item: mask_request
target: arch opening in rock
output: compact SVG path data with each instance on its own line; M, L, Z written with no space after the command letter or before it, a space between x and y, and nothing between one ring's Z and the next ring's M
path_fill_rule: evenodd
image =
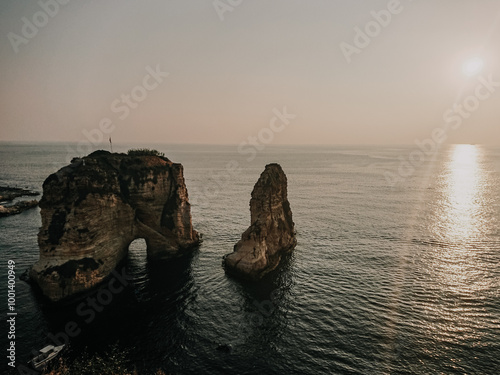
M140 262L142 263L146 261L147 257L147 242L145 238L136 238L129 244L127 254L127 258L132 261L136 262Z

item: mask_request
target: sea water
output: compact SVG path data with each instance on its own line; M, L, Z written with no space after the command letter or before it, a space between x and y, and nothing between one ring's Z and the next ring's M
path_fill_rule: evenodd
M253 160L239 154L236 146L153 145L173 161L182 163L192 206L193 227L203 234L203 243L190 257L166 263L147 262L144 240L132 242L124 271L132 278L108 305L96 309L88 305L56 308L45 302L24 281L16 281L16 360L19 365L27 360L31 350L40 348L73 321L80 331L71 341L72 353L87 352L102 354L113 344L124 350L142 375L160 369L175 374L498 374L500 362L500 150L476 145L451 145L414 162L415 166L401 165L414 149L410 147L298 146L267 147ZM287 175L289 198L297 232L298 246L277 271L258 283L246 283L226 276L220 263L250 224L249 200L253 186L267 163L279 162ZM0 184L41 191L44 179L68 162L68 146L61 144L23 144L1 143L0 148ZM41 222L38 208L0 220L0 281L4 291L0 311L4 318L7 313L7 261L15 260L17 277L38 259L37 235ZM138 145L115 145L115 151L124 151ZM227 175L228 162L238 167L237 172ZM2 335L3 348L8 348L7 335ZM399 176L396 185L387 176Z

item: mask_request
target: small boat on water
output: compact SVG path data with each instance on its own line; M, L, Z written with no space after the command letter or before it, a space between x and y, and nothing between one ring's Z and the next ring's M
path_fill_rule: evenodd
M45 368L49 362L58 356L60 352L64 349L65 345L57 346L49 345L39 350L39 353L28 362L35 370L39 370Z

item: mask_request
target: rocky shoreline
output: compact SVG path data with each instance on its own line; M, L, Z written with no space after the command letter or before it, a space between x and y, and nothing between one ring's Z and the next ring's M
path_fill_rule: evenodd
M29 209L37 207L39 202L36 200L32 200L30 201L22 201L18 202L11 206L7 207L0 205L0 217L4 217L19 214Z
M38 196L39 193L25 189L19 188L13 188L4 186L0 186L0 217L4 217L19 214L27 210L38 206L38 200L20 201L15 203L11 203L14 199L25 196Z
M24 196L36 196L40 195L40 193L25 189L19 188L13 188L4 186L0 186L0 203L6 202L10 202L16 198Z

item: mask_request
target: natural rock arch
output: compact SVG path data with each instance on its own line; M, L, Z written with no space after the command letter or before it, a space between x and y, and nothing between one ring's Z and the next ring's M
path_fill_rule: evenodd
M30 275L49 299L56 301L86 290L95 286L108 277L115 268L128 254L129 245L136 239L144 238L147 244L147 254L149 258L168 258L177 257L199 243L198 233L193 229L187 191L184 180L182 165L173 163L166 158L155 155L138 155L114 154L104 151L97 151L84 158L74 159L72 163L47 178L43 186L43 196L40 203L42 223L38 237L41 259L31 268Z

